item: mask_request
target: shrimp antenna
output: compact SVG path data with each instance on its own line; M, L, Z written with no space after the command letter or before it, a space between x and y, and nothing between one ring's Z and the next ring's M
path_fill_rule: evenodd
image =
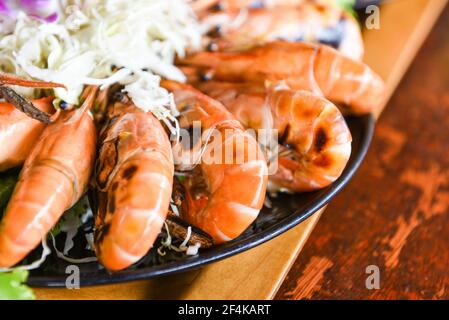
M24 87L41 88L67 88L63 85L57 83L49 82L28 80L13 76L0 73L0 97L4 98L8 102L15 106L16 108L30 117L46 124L51 124L55 118L35 107L32 102L29 101L25 98L10 88L3 85L15 85Z
M15 106L16 108L30 117L46 124L50 124L52 121L51 116L37 108L29 101L19 94L12 89L11 88L0 85L0 97L4 98L8 102Z
M0 84L23 86L21 87L43 88L62 88L67 89L65 85L57 83L51 82L28 80L21 78L5 74L0 74Z

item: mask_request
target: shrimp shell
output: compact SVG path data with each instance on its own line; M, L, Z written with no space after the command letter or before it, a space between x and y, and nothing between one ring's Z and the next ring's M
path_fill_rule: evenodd
M295 7L277 7L269 9L265 8L248 9L247 11L233 10L220 11L208 14L201 21L201 25L206 36L205 47L213 51L241 51L276 40L285 40L291 42L305 41L325 43L331 45L347 56L356 60L362 60L364 49L360 28L355 18L348 14L340 8L332 5L321 5L314 3L305 3Z
M280 41L275 41L240 53L218 52L201 52L179 61L180 64L196 68L199 78L236 82L250 82L262 85L267 81L274 85L284 81L290 88L306 90L325 97L335 103L347 104L349 113L360 114L375 112L383 105L385 98L385 85L379 76L363 63L346 57L336 50L328 46L301 42L295 43Z
M270 178L269 191L288 190L295 192L300 192L316 190L327 186L333 182L340 176L348 161L351 153L351 135L343 116L335 105L325 99L302 90L293 90L286 88L274 90L247 84L238 84L209 81L199 84L199 89L223 103L230 112L246 127L257 129L266 128L267 113L271 113L272 125L277 131L280 142L288 147L281 146L278 156L278 170Z
M22 106L15 105L5 102L0 102L0 144L2 147L0 151L0 172L22 164L37 141L45 126L42 122L32 119L22 110ZM45 88L50 88L65 87L61 84L40 81L28 80L7 74L0 73L0 86L7 85L15 85L24 87ZM52 106L53 97L47 97L33 100L29 107L35 108L44 115L54 110ZM10 88L1 88L6 89L11 93L14 93ZM22 102L29 103L23 98ZM15 97L20 97L17 93ZM0 99L2 94L0 91Z
M42 132L46 126L45 124L28 116L9 103L4 102L0 102L0 144L2 147L0 150L0 172L15 167L20 166L26 159L34 145L36 144ZM50 97L34 100L32 102L34 106L47 113L53 110L52 104L53 98Z
M181 217L211 235L216 243L222 243L235 238L245 231L256 218L264 202L267 183L267 169L266 162L256 140L250 134L246 133L240 123L218 102L202 94L190 86L170 81L162 81L160 85L172 92L178 107L181 112L181 124L184 118L188 118L186 127L193 121L200 121L203 132L213 129L221 135L206 141L205 155L210 155L224 151L218 161L206 161L203 156L193 176L188 176L183 184L186 189L186 200L181 211ZM225 154L233 160L228 162L222 160ZM241 158L241 162L234 160Z
M121 270L140 260L150 249L161 230L168 211L172 190L174 167L169 139L161 124L152 114L144 112L132 104L127 105L117 102L112 108L112 113L101 135L101 145L96 167L96 178L99 196L99 206L95 221L96 228L95 235L95 251L100 262L109 270Z
M81 108L68 112L64 112L56 121L45 128L39 140L32 150L24 165L19 179L0 225L0 268L10 267L16 264L37 246L59 219L63 213L79 200L85 191L92 168L95 155L96 141L96 129L92 117L87 111L93 101L95 90L90 90L90 95Z
M303 4L306 0L191 0L191 5L195 12L200 13L205 10L210 9L218 9L225 10L229 9L233 10L250 8L261 7L272 8L278 6L294 6Z

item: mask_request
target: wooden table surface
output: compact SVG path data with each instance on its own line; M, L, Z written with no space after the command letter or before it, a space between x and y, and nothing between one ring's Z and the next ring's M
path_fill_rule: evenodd
M372 146L361 168L346 189L331 202L277 294L276 299L449 299L449 291L449 32L449 7L446 8L379 120ZM365 285L367 276L366 267L370 265L377 265L380 271L380 290L368 290Z

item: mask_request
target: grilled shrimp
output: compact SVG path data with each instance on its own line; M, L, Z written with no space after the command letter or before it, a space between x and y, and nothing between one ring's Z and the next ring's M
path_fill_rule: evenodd
M31 149L36 143L40 135L45 128L45 124L40 121L33 119L22 110L22 106L17 104L23 102L18 95L13 93L12 89L2 86L5 85L17 85L25 87L37 87L41 88L60 87L63 85L46 82L26 80L4 74L0 74L0 99L5 94L5 99L10 100L15 103L5 102L0 102L0 146L0 172L23 164ZM44 98L33 100L31 105L45 115L53 112L52 102L54 97Z
M129 101L114 103L108 115L106 124L101 134L101 145L97 161L95 174L98 191L98 209L95 221L96 228L95 235L95 251L100 262L109 270L119 270L127 267L141 259L150 249L161 230L168 211L172 190L174 167L170 143L168 137L159 121L151 113L146 113L129 102ZM122 99L129 100L124 95Z
M333 48L323 45L315 45L301 42L295 43L276 41L249 50L241 53L201 52L179 61L180 65L194 67L195 74L190 73L191 80L211 79L235 82L250 82L262 84L267 81L276 84L283 81L292 89L303 89L322 95L335 103L346 104L348 113L361 114L375 111L382 106L385 96L385 88L384 83L379 76L372 71L367 65L344 56Z
M206 35L205 47L211 51L239 51L248 49L258 45L277 40L284 40L293 42L302 41L319 42L333 46L345 55L356 60L361 60L364 49L359 25L353 17L338 7L331 5L320 5L316 3L305 3L295 7L277 7L270 9L263 8L251 9L245 11L235 10L227 10L209 14L201 20L203 31Z
M224 10L227 9L235 10L236 9L255 8L264 7L268 8L272 8L276 6L295 6L299 5L303 3L308 0L191 0L191 5L195 12L200 13L205 10L212 9Z
M68 112L62 112L55 122L45 128L39 140L32 150L25 163L0 225L0 267L10 267L17 263L39 244L65 211L73 205L84 193L93 166L96 144L96 129L91 115L87 112L93 101L96 90L92 88L82 107Z
M342 115L336 106L324 98L316 96L306 91L283 88L266 90L262 87L249 84L238 84L209 81L199 85L199 89L218 101L222 102L231 113L246 127L257 129L266 128L266 123L272 123L273 128L277 130L279 139L278 170L270 178L269 191L276 191L282 189L297 192L311 191L325 187L332 183L340 176L348 161L351 153L351 134Z
M267 182L267 169L266 162L255 138L246 132L240 123L218 102L206 96L189 86L171 81L164 81L160 84L174 94L177 106L181 113L180 123L183 128L191 128L193 121L200 121L203 133L199 143L204 145L202 155L198 165L193 170L193 174L186 174L183 184L186 194L181 210L181 217L190 223L211 235L216 243L222 243L233 239L240 235L257 217L264 201ZM212 130L214 134L211 138L207 137Z

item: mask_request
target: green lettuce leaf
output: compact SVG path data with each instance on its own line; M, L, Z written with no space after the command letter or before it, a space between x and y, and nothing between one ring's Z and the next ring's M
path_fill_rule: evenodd
M354 16L356 16L356 14L353 8L355 5L356 4L356 0L334 0L337 5L347 12Z
M28 271L20 269L15 269L14 271L5 273L0 273L0 300L31 300L35 299L35 296L31 289L26 285L24 284L28 277Z
M337 4L338 5L344 9L352 9L356 3L356 0L334 0Z

